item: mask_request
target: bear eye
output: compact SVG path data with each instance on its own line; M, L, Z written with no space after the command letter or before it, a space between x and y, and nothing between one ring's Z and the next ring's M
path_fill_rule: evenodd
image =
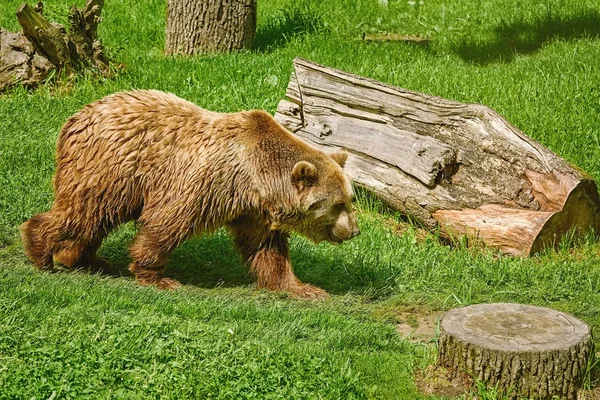
M313 210L318 207L322 205L324 203L325 199L320 199L322 200L319 200L309 206L309 209Z
M340 210L345 208L346 207L346 203L338 203L334 205L334 208Z

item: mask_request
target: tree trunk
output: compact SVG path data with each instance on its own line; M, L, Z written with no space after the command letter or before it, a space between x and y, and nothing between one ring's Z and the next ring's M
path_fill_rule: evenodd
M482 304L450 310L442 318L440 332L438 365L454 372L458 378L464 370L475 379L480 380L503 391L510 398L520 398L551 399L555 396L561 398L576 399L578 390L582 385L589 357L592 356L593 345L590 329L586 324L570 315L547 308L516 304L496 303L498 304Z
M600 233L600 201L594 180L522 133L490 108L481 105L465 104L417 93L325 67L300 59L294 59L294 68L285 99L280 102L275 118L304 140L326 151L345 150L349 153L346 170L354 183L372 191L392 207L415 218L432 231L441 226L444 237L453 238L465 235L514 255L530 255L559 242L564 234L572 230L584 235L591 227Z
M105 74L108 70L109 61L105 56L101 45L97 37L97 26L99 22L104 0L88 0L83 10L72 6L69 16L70 30L68 34L62 25L48 21L42 14L43 6L39 1L35 9L24 3L19 7L16 13L19 23L23 29L23 33L13 33L0 28L0 91L18 83L27 86L33 86L46 78L52 70L62 71L69 73L86 69L90 69L97 73Z
M224 52L241 49L252 49L256 28L256 0L169 0L166 30L166 41L165 52L170 55L175 54L191 55L201 53Z

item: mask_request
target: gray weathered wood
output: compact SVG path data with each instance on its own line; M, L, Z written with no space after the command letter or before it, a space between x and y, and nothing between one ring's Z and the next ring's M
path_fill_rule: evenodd
M441 226L443 234L448 237L464 235L480 240L509 254L532 254L550 245L554 245L571 229L583 234L591 228L600 229L600 202L595 184L591 178L524 134L488 107L475 104L466 104L413 92L319 65L303 59L296 59L285 99L280 102L275 118L304 140L326 151L346 150L349 154L345 169L356 185L368 188L394 208L415 218L431 229Z
M577 399L577 391L581 389L589 357L592 356L593 344L589 326L572 316L552 309L518 304L497 303L476 305L450 310L441 319L438 364L458 375L466 371L473 378L502 390L510 398L524 398L547 399L557 398Z
M32 44L23 34L10 32L0 27L0 92L16 83L19 83L25 86L31 86L45 79L54 67L47 59L36 52Z
M105 0L88 0L83 9L72 7L69 17L70 29L69 34L62 25L48 21L42 14L43 6L40 1L34 9L24 2L19 8L16 13L19 23L23 29L23 33L13 33L0 28L0 91L17 84L32 86L47 78L53 69L68 74L85 69L90 69L97 73L104 74L108 72L108 60L105 56L101 45L97 37L97 26L101 19L101 11Z

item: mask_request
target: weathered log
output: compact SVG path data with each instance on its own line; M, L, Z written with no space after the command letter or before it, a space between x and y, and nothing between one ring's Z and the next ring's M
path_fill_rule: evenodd
M42 14L43 6L40 1L35 9L24 3L19 7L16 13L19 23L23 29L23 33L13 33L0 28L0 91L18 83L28 86L33 86L48 77L52 70L69 73L86 69L91 69L95 72L103 74L108 71L108 60L105 56L101 45L97 37L97 26L101 19L100 14L105 0L88 0L84 9L79 9L73 6L69 14L70 30L68 34L62 25L48 21Z
M559 243L563 235L571 231L584 235L591 227L600 233L600 201L595 183L591 178L524 134L491 109L482 105L461 103L410 91L326 67L301 59L296 59L285 99L280 102L275 118L302 139L326 151L345 150L349 153L346 170L354 183L370 190L395 209L412 216L433 231L440 225L443 236L450 238L466 235L513 255L529 255Z
M23 34L10 32L0 27L0 92L13 85L19 83L27 87L33 86L46 78L55 67L49 60L36 52L33 45Z
M101 14L102 8L104 4L104 0L88 0L83 10L72 5L69 15L69 21L70 31L69 38L76 48L71 50L72 58L76 58L78 63L83 67L93 67L101 71L108 70L109 61L105 54L97 35L97 28L102 19Z
M442 318L440 328L438 365L456 374L457 379L465 371L474 378L499 389L509 398L524 398L546 399L559 398L576 399L578 391L582 386L589 358L593 352L593 343L589 326L572 316L552 309L518 304L497 303L476 305L450 310Z

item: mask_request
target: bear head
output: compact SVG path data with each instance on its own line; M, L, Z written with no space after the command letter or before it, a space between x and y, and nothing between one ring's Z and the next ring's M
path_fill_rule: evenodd
M294 229L316 243L327 241L333 244L339 244L360 234L352 204L354 197L353 189L350 181L342 169L347 157L347 153L341 152L310 161L299 161L294 165L291 176L292 183L298 196L300 217Z

